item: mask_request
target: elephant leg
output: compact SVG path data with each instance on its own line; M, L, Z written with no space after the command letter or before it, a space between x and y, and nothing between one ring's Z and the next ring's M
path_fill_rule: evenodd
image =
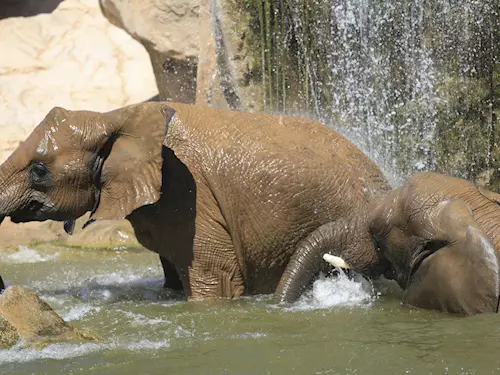
M300 242L285 269L274 294L274 301L279 302L294 302L308 286L319 271L326 269L323 259L323 254L327 253L338 256L342 256L353 270L365 274L370 274L376 269L375 273L380 274L378 267L380 261L373 242L367 231L358 230L354 220L340 220L339 221L327 223L319 227Z
M160 256L160 260L164 273L164 288L173 289L171 290L179 291L183 290L183 285L177 272L174 265L164 257Z
M230 236L223 225L218 224L224 221L222 217L218 218L220 221L216 222L200 215L197 217L196 232L192 249L192 253L189 258L179 269L181 277L185 277L185 295L191 300L200 300L219 297L228 298L239 297L244 293L245 289L244 279L241 266L237 258L236 251Z
M190 293L189 300L200 300L219 297L226 298L233 298L243 295L245 288L242 275L232 247L220 248L215 249L210 245L200 250L201 256L194 259L191 266L188 270ZM223 253L227 254L224 256L214 256L213 253Z

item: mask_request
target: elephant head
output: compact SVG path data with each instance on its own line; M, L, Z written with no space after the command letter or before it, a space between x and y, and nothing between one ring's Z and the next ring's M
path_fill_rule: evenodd
M48 220L69 221L65 229L72 230L72 221L91 210L91 220L124 218L138 207L156 202L160 196L162 165L162 148L169 122L174 111L162 103L148 103L126 107L106 113L83 111L70 111L59 107L53 108L29 136L0 167L0 220L9 215L13 222L40 221Z
M464 180L435 173L422 173L416 175L381 201L373 211L370 228L375 240L384 256L391 264L393 277L404 290L403 303L410 305L464 315L472 315L485 312L497 312L500 292L499 266L496 250L499 244L500 234L500 208L497 203L498 195L483 188L479 188Z

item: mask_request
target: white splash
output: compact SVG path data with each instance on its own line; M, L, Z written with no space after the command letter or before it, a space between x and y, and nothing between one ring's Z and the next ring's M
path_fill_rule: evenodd
M28 247L24 246L19 246L17 252L9 254L2 254L1 257L4 261L11 263L36 263L49 261L54 259L59 256L59 252L53 254L49 254L43 255L37 251Z
M161 341L153 341L146 339L144 339L137 342L131 343L127 345L127 349L134 351L137 350L156 350L164 348L168 348L170 346L169 342L165 339Z
M246 332L244 333L238 334L230 336L233 339L257 339L262 338L267 336L268 335L262 332Z
M59 360L83 356L95 352L108 350L123 349L133 351L156 350L170 347L168 340L155 341L144 339L144 340L103 343L91 343L79 344L59 343L49 345L40 350L24 348L20 343L10 349L4 350L0 350L0 364L18 362L28 362L43 359L55 359Z
M171 322L167 320L159 318L150 318L144 315L127 311L120 311L127 317L131 319L132 319L132 324L135 325L151 325L166 324L170 324Z
M109 285L124 284L132 282L143 278L143 275L135 273L130 272L126 272L126 270L119 272L110 272L105 274L95 275L89 279L89 285Z
M365 305L373 300L374 293L372 285L366 280L360 277L355 280L350 279L342 273L337 276L327 277L322 274L313 284L313 288L302 295L299 300L286 310L297 311L321 309L342 306L356 306Z
M90 313L98 312L101 310L101 306L81 305L72 308L66 313L61 314L64 320L69 321L79 320L83 318L85 316Z

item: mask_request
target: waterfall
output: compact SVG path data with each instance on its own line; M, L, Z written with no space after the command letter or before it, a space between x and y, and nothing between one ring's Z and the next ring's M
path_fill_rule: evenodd
M392 178L393 184L397 184L406 173L416 170L427 170L435 168L434 146L433 142L436 123L436 101L434 65L423 36L423 0L413 1L410 7L399 7L397 1L351 0L332 0L322 22L315 22L309 26L310 34L317 35L327 51L325 59L329 72L319 77L316 73L320 68L317 60L312 60L306 70L312 87L326 86L331 98L330 103L315 104L316 115L324 121L330 121L376 161ZM292 18L296 32L300 32L306 28L302 23L300 1L292 5ZM302 34L298 36L300 53L310 56ZM394 25L399 24L398 33L394 36ZM322 105L321 111L316 108Z
M227 37L224 50L219 49L218 55L226 56L232 75L226 80L240 97L243 109L305 115L321 120L343 133L378 163L395 185L417 171L436 170L500 188L500 150L497 144L500 136L500 0L437 0L432 2L421 0L215 0L226 20L221 27Z

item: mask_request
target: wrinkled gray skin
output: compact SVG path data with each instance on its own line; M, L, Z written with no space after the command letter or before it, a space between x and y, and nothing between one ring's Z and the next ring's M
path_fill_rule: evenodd
M386 195L390 188L380 170L349 141L334 131L313 121L299 118L243 113L183 104L158 102L134 105L106 113L53 109L27 139L0 168L0 219L9 215L14 222L51 220L71 221L91 210L91 220L127 218L133 226L138 240L147 248L159 254L166 274L166 286L183 290L187 298L232 297L248 294L276 292L276 300L293 301L323 266L321 254L310 252L305 239L314 229L328 222L333 235L333 253L343 256L356 270L368 275L382 273L387 264L376 250L365 218L359 219L358 212L365 210L371 202ZM66 230L72 231L72 223L67 223Z
M404 290L403 302L409 305L464 315L471 315L488 312L498 312L499 292L499 268L497 256L500 245L500 195L474 185L465 180L436 173L419 173L411 178L402 186L396 189L377 205L371 220L371 230L380 249L391 264L392 276Z

